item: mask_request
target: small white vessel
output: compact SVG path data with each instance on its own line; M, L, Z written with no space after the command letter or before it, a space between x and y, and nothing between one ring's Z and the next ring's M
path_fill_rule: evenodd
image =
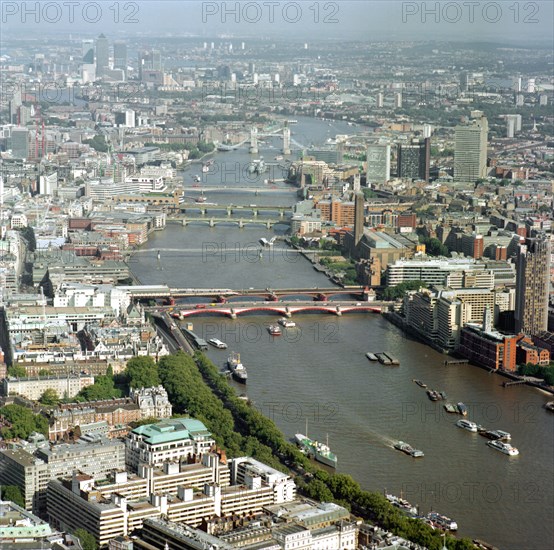
M289 319L285 318L280 318L282 319L279 319L278 323L285 328L291 328L296 327L296 323L293 321Z
M519 455L519 450L508 443L499 440L487 441L487 445L501 452L510 456L514 456Z
M223 342L216 338L213 338L208 340L208 343L219 349L227 349L227 344Z
M462 428L474 433L477 433L478 429L478 428L477 424L468 420L462 419L461 419L456 422L456 425L461 428Z

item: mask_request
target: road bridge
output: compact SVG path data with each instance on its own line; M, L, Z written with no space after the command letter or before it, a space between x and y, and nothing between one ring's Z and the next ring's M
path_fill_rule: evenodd
M233 215L240 215L244 216L246 212L251 212L254 217L256 217L261 213L278 213L279 217L283 218L288 213L292 214L292 206L259 206L255 205L243 206L234 205L197 203L197 204L184 205L180 207L180 215L184 215L191 213L195 214L199 212L204 216L208 215L208 212L225 212L229 218ZM178 217L178 214L171 217Z
M183 319L194 316L216 314L235 319L240 315L249 313L272 314L287 318L296 313L311 313L332 314L340 316L347 313L360 312L381 313L382 309L387 309L391 302L366 302L342 301L340 302L325 302L321 303L315 302L248 302L229 304L193 305L179 308L177 312L173 311L172 316L179 319Z
M279 224L287 225L291 223L290 219L282 218L269 218L265 217L261 218L242 218L238 219L229 217L219 217L211 216L209 217L201 215L190 215L180 217L168 218L167 223L180 223L184 228L192 222L199 223L208 223L210 227L214 227L219 224L223 223L230 224L237 224L241 228L248 224L259 224L264 225L267 229L271 229L274 225Z
M275 302L282 298L306 295L317 301L327 301L334 296L346 296L350 295L359 296L362 300L367 300L370 289L364 286L295 288L273 289L269 288L263 289L256 289L252 288L246 289L210 288L201 289L193 288L171 288L166 285L136 285L132 286L121 286L117 288L129 293L132 298L139 299L190 298L205 298L226 302L235 298L246 297L259 298Z

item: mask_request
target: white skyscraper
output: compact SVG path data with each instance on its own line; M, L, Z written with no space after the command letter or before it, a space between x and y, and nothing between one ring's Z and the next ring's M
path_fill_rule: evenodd
M368 146L367 153L367 184L374 183L384 183L390 179L390 144L372 144Z
M485 178L487 175L487 154L488 132L488 122L486 117L482 116L467 125L458 125L455 129L454 181L474 182L480 178Z

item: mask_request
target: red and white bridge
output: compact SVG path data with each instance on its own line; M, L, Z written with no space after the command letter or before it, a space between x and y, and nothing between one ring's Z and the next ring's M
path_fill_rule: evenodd
M236 319L239 315L251 313L266 314L273 314L288 318L297 313L316 313L340 315L348 313L361 312L381 313L381 311L386 310L392 302L369 302L335 301L333 302L248 302L229 304L198 304L183 307L179 306L179 311L173 311L172 316L179 319L184 319L188 317L211 314L221 315Z

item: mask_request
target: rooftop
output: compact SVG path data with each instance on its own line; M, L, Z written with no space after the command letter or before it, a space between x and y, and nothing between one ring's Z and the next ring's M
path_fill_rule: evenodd
M163 421L156 424L150 424L141 426L133 430L132 433L143 437L151 445L186 439L192 439L203 436L211 436L211 434L201 421L191 418L178 418Z

